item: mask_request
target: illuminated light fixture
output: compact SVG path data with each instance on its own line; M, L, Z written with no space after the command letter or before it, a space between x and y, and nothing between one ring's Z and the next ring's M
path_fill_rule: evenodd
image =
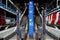
M29 17L28 15L29 19L29 25L28 29L29 27L29 31L28 34L29 32L29 37L33 37L34 31L34 20L33 22L34 18L34 14L33 16L34 12L34 5L33 1L30 1L29 4L29 15L28 13Z

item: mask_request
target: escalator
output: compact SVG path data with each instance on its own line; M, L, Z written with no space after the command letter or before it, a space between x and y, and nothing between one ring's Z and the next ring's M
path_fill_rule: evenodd
M29 38L28 33L28 22L27 24L28 20L26 23L27 18L26 20L27 16L23 16L21 23L20 30L22 30L18 33L20 33L20 35L19 39L24 40L41 40L42 36L42 26L40 25L38 25L42 22L37 23L39 22L37 21L34 22L36 22L35 26L34 37L33 38ZM54 40L54 38L53 38L46 33L45 37L46 35L46 40ZM8 40L13 40L13 39L17 40L17 35L14 36ZM35 17L35 20L39 20L38 19L41 17L37 16L37 19ZM40 20L41 20L42 19L40 19ZM23 24L22 25L22 23L23 23Z

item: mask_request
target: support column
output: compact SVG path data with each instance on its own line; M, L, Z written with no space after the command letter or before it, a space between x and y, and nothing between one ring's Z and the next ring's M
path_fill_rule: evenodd
M16 16L16 28L17 26L16 30L17 40L20 40L20 36L19 29L20 26L19 21L19 10L18 13Z
M2 4L2 0L0 0L1 6Z
M42 40L45 40L45 32L46 34L45 27L45 23L46 25L45 18L45 10L43 10L42 13Z
M29 32L28 30L29 37L33 37L34 33L34 2L33 1L29 1L29 12L28 16L29 20L29 24L28 22L29 26L28 25Z
M6 9L8 5L8 0L6 0Z

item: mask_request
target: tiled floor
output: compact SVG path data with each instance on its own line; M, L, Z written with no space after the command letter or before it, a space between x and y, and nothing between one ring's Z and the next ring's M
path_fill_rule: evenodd
M10 39L8 40L17 40L17 36L16 35Z
M46 34L46 39L44 40L54 40L54 39L50 37L50 36ZM17 40L17 36L16 35L9 40ZM34 39L30 38L32 39L28 38L26 39L29 40L36 40Z
M44 40L55 40L53 38L46 34L46 39Z

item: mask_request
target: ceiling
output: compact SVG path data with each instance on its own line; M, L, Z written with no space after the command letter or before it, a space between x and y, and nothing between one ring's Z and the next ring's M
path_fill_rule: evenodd
M48 9L51 9L56 7L56 0L34 0L34 3L38 3L38 7L40 12L42 11L42 8L40 7L45 7L43 8L48 7ZM25 4L24 3L28 4L29 0L12 0L18 7L22 12L23 12L25 8ZM36 8L35 10L35 14L37 14ZM27 4L27 6L28 6L28 5ZM28 9L27 8L27 10L28 10ZM26 13L27 13L27 12L26 11Z

